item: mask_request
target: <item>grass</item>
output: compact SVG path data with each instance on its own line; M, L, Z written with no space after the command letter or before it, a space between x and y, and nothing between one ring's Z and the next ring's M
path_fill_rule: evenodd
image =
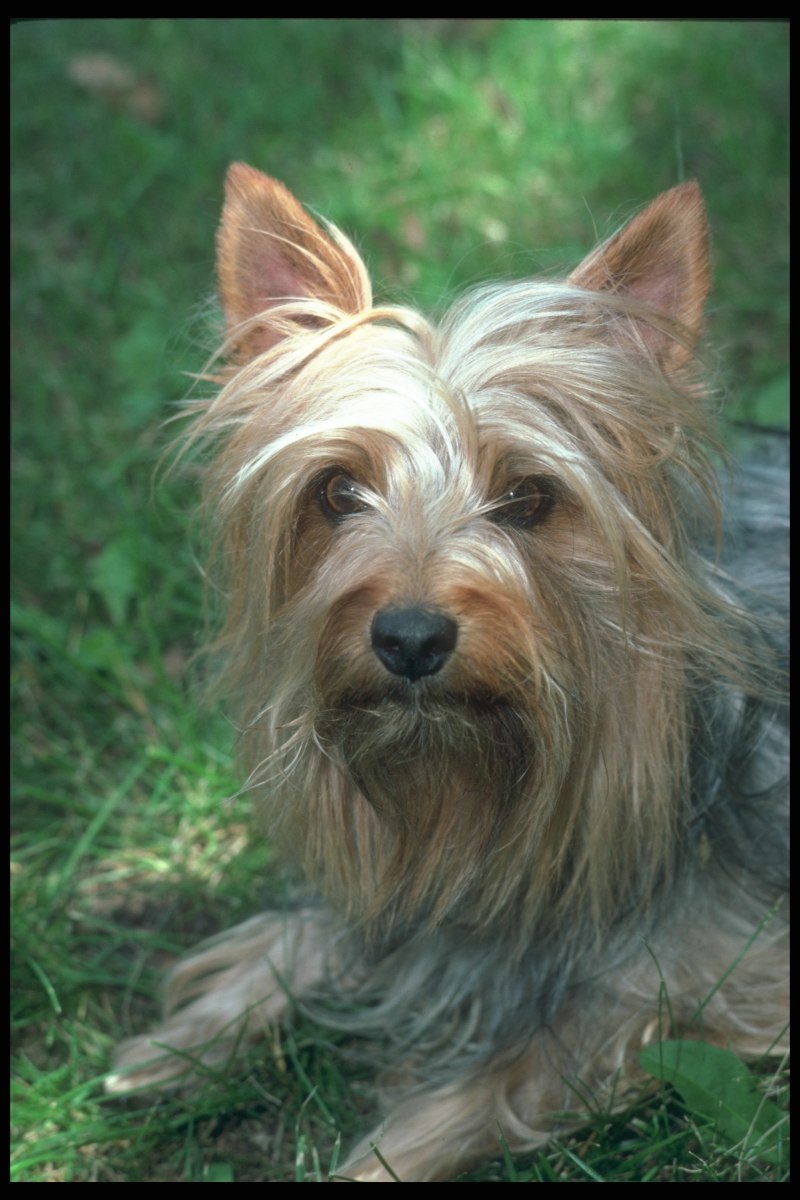
M728 428L742 443L752 425L782 429L787 424L787 30L769 23L142 20L26 21L13 29L13 737L13 1178L18 1181L316 1181L370 1117L364 1071L304 1023L277 1034L274 1048L190 1096L109 1102L98 1085L120 1032L142 1028L154 1011L158 975L179 949L259 908L270 878L268 846L250 833L251 811L236 789L225 717L197 705L191 662L204 626L196 546L187 529L195 500L192 481L152 482L165 441L163 426L207 352L214 233L225 166L236 157L270 170L356 237L388 294L429 304L480 278L565 268L642 203L681 178L701 178L714 224L717 287L710 319ZM604 1116L520 1166L503 1156L475 1181L779 1181L782 1169L748 1162L716 1144L664 1089L623 1114Z

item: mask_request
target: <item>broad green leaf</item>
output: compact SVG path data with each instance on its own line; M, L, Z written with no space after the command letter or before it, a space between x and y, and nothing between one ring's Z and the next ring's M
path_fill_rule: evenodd
M747 1068L732 1052L698 1041L675 1041L662 1042L644 1048L639 1055L640 1064L648 1073L673 1085L694 1116L711 1122L726 1141L741 1147L743 1151L770 1162L779 1162L785 1151L785 1116L778 1107L759 1092L754 1078Z

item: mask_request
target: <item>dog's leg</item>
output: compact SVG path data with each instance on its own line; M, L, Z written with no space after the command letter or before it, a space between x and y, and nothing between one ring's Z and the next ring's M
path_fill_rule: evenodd
M179 1083L196 1065L219 1063L235 1054L239 1046L257 1040L268 1023L282 1017L293 995L299 995L320 980L330 959L330 935L323 932L324 920L318 911L304 910L290 914L268 913L249 920L204 945L174 968L166 980L165 1020L158 1029L120 1044L115 1059L115 1069L106 1082L107 1091L121 1093L144 1087Z
M503 1140L512 1152L531 1149L546 1142L553 1134L553 1120L549 1114L565 1105L564 1083L545 1070L538 1086L530 1081L523 1086L524 1097L511 1095L508 1088L519 1088L519 1072L515 1069L504 1075L493 1071L478 1079L459 1081L435 1091L414 1096L393 1110L382 1125L358 1144L335 1178L362 1182L405 1182L450 1181L480 1160L501 1156ZM530 1128L531 1113L541 1113L540 1129ZM520 1103L524 1104L525 1122L517 1115Z
M787 1050L787 948L782 929L769 930L742 954L745 932L737 926L727 932L712 926L697 943L693 971L687 972L683 957L644 953L615 979L566 1005L546 1036L534 1040L516 1056L487 1064L480 1075L457 1080L439 1089L412 1094L389 1112L385 1122L358 1144L336 1176L363 1182L405 1182L450 1181L480 1161L501 1155L503 1141L513 1153L527 1153L546 1142L571 1112L579 1119L589 1104L617 1107L644 1081L637 1065L640 1048L675 1032L731 1049L744 1058ZM691 948L691 931L685 929L676 944Z

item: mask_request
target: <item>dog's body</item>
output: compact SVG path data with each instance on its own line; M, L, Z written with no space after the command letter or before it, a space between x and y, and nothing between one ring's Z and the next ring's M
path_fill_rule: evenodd
M219 240L219 282L229 330L221 392L199 414L195 435L218 443L208 493L218 521L229 608L224 641L252 781L268 798L272 836L289 849L324 903L256 918L205 947L174 971L164 1027L121 1048L113 1090L172 1080L191 1058L218 1060L298 999L331 1024L385 1034L397 1045L399 1094L382 1126L356 1149L341 1173L363 1181L389 1181L372 1143L402 1181L446 1180L499 1148L498 1124L512 1150L532 1147L552 1133L554 1114L606 1093L643 1044L678 1030L756 1055L782 1039L786 1010L786 934L777 908L785 885L786 730L778 708L780 615L773 601L787 548L783 497L773 471L746 473L732 491L733 521L721 560L714 561L713 480L703 447L707 429L693 355L708 285L706 224L699 190L691 183L664 194L562 282L523 282L477 291L434 327L409 309L373 308L366 268L338 231L323 232L280 184L245 166L232 167Z

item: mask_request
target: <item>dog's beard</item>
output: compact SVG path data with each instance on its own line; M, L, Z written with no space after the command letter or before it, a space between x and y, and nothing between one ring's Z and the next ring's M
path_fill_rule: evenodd
M536 762L529 717L503 702L427 699L409 695L405 700L347 701L325 711L317 720L317 735L335 761L339 762L372 810L381 835L374 839L369 855L371 872L384 903L393 890L392 905L425 920L439 920L458 905L462 919L468 919L471 887L491 868L492 851L504 838L523 795L529 795Z
M504 808L513 802L531 763L530 729L513 708L503 702L429 702L413 699L407 703L385 702L373 705L348 706L328 715L323 723L329 738L338 745L355 784L384 821L399 829L424 836L449 816L440 810L457 806L451 817L462 828L500 825Z

